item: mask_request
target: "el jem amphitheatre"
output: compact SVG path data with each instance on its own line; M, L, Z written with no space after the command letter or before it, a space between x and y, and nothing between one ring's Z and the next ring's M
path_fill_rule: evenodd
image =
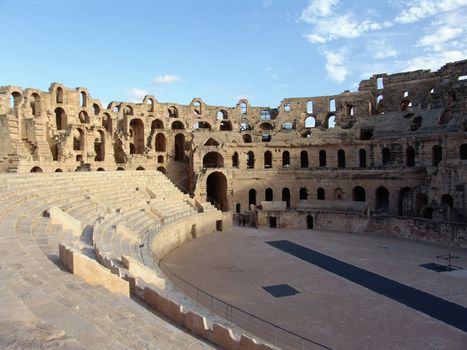
M150 95L138 103L115 101L105 106L84 87L72 88L53 82L48 91L14 86L0 86L0 226L0 349L220 349L239 350L294 349L467 349L467 60L444 64L438 71L422 70L392 74L376 74L360 83L357 90L330 96L284 98L277 108L251 106L245 98L233 106L208 105L196 97L187 105L163 102Z

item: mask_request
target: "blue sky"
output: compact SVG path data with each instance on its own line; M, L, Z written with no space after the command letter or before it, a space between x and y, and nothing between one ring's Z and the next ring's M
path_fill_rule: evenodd
M340 93L344 90L356 90L360 80L369 78L373 73L390 73L419 69L437 69L446 62L467 58L467 0L352 1L334 0L164 0L0 0L0 30L2 34L2 53L0 57L0 85L16 85L47 90L51 82L58 81L69 87L86 86L94 98L99 98L105 105L112 100L141 101L145 94L153 94L159 101L187 104L195 97L200 97L208 104L234 106L239 98L248 98L253 105L276 107L284 97L316 96Z

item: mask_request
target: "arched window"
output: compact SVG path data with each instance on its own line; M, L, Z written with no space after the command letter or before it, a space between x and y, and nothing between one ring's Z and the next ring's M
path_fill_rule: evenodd
M185 158L185 136L182 134L177 134L175 137L175 161L183 161Z
M283 188L282 191L282 201L287 203L286 204L287 209L291 208L290 207L290 192L289 188Z
M335 118L335 116L334 115L330 115L327 119L326 124L326 128L335 128L336 123Z
M255 164L255 156L253 152L251 151L250 150L247 154L247 168L249 169L253 169Z
M309 164L308 159L308 152L304 150L302 150L300 154L300 162L301 168L308 168Z
M318 188L317 191L317 199L320 200L325 200L325 190L322 188Z
M299 199L302 200L307 200L308 198L308 192L307 188L300 188L299 193Z
M341 188L336 188L334 191L334 200L342 200L343 198L343 192Z
M335 99L330 99L329 104L329 111L331 112L335 112L336 110L336 104Z
M151 124L151 130L153 131L157 129L164 129L164 127L163 122L159 119L155 119Z
M307 113L310 114L314 113L313 108L313 101L309 100L308 102L307 100Z
M73 150L79 151L84 149L84 134L82 130L80 129L75 129L73 132Z
M203 167L206 168L216 168L223 167L224 165L224 160L222 155L217 152L208 152L203 158Z
M264 168L271 168L272 166L272 153L270 151L266 151L264 154Z
M175 130L181 130L185 128L183 123L180 121L174 121L172 124L172 129Z
M406 151L406 166L410 167L415 166L415 151L413 147L409 146Z
M166 152L166 138L164 134L162 133L158 133L155 138L155 151L158 152Z
M273 201L273 190L271 188L267 188L265 191L265 201Z
M289 167L290 165L290 153L288 151L284 151L282 154L282 167Z
M38 117L40 114L40 97L38 94L34 93L30 95L30 105L32 114L34 117Z
M56 108L55 111L56 129L59 130L65 130L67 126L67 116L65 112L62 108Z
M240 110L242 115L248 114L247 113L247 104L244 102L243 101L240 105Z
M193 104L193 108L194 114L199 115L203 114L202 113L202 107L200 102L199 101L195 101Z
M359 167L364 168L366 167L366 150L364 149L360 149L359 152Z
M384 166L388 166L391 162L391 152L389 148L383 148L382 153L382 165Z
M144 125L141 119L132 119L129 126L130 140L130 145L132 144L133 146L133 151L130 146L130 154L143 154L144 152Z
M459 156L461 160L467 160L467 144L462 144L459 148Z
M365 202L366 200L366 195L365 190L364 188L360 186L357 186L353 188L352 193L352 200L355 201Z
M434 145L432 149L432 165L434 166L438 166L438 165L442 160L442 147L438 145Z
M316 125L316 118L313 116L308 116L305 120L305 128L314 128Z
M105 136L103 131L99 130L95 133L94 146L95 155L94 160L97 161L104 161L105 159Z
M319 155L319 166L322 167L326 167L326 151L324 150L320 150Z
M254 205L256 205L256 190L254 189L250 189L249 192L249 206Z
M63 103L63 89L60 87L59 86L56 90L56 103Z
M376 196L376 210L379 212L384 213L388 213L389 211L389 192L385 187L381 186L376 189L375 198Z
M81 90L80 97L80 103L81 107L86 107L87 105L87 97L86 92L82 91Z
M223 120L222 122L221 120L220 127L220 131L232 131L232 126L231 122L227 120Z
M172 106L168 108L168 114L169 118L177 118L178 116L178 111L176 107L174 106Z
M247 134L245 134L244 136L243 134L243 139L244 143L251 143L252 141L251 135Z
M337 153L338 159L338 167L341 168L345 168L346 164L345 153L345 151L340 149L339 151L338 149L338 155Z
M413 211L412 204L412 191L410 187L404 187L399 190L399 206L398 211L400 216L412 216Z
M239 157L237 152L234 152L233 156L232 154L232 167L234 168L238 168L239 166Z

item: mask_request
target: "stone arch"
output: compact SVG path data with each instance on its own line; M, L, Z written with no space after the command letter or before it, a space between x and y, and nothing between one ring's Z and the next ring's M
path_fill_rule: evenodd
M64 100L64 95L63 88L61 87L57 87L56 92L56 103L58 104L62 104Z
M252 169L255 167L255 156L253 151L249 151L248 153L247 151L247 168Z
M84 133L82 129L78 128L72 131L74 132L72 133L73 137L73 150L78 151L84 150Z
M413 212L412 195L413 197L412 190L410 187L404 187L399 190L398 205L398 214L401 216L412 216Z
M309 115L305 120L305 128L315 128L316 126L316 117L312 115Z
M232 131L232 123L230 121L226 120L222 120L220 123L220 131Z
M346 162L345 151L341 149L339 149L337 153L337 156L338 164L337 164L339 168L345 168L346 166Z
M35 167L31 168L30 172L33 173L41 173L43 172L42 168L41 168L38 166L33 166Z
M94 146L95 156L94 160L97 161L104 161L105 159L105 135L103 131L102 130L98 130L95 135Z
M155 139L155 151L158 152L166 152L166 138L164 134L162 133L157 133Z
M264 153L264 168L271 168L272 166L272 154L269 150Z
M251 188L248 193L249 203L249 208L251 205L255 205L256 207L256 197L257 193L255 189Z
M303 187L299 189L299 199L302 200L307 200L308 198L308 191L306 187Z
M164 129L164 125L162 120L158 119L156 119L152 121L151 126L151 130Z
M56 168L54 172L59 173L64 171L60 168L57 168L57 170Z
M290 165L290 155L289 151L284 151L282 154L282 167L289 167Z
M132 143L133 147L133 152L131 152L131 145L130 148L130 154L143 154L144 152L144 125L142 120L138 118L135 118L130 121L129 129L130 139L130 146Z
M389 213L389 191L383 186L381 186L376 189L375 194L376 201L375 206L376 211L383 213Z
M309 167L308 152L304 150L302 150L300 154L300 167L303 168L307 168Z
M207 196L207 200L216 205L216 203L221 211L228 211L227 190L227 179L225 175L221 172L216 171L209 174L206 180Z
M355 201L365 202L366 200L366 193L364 188L360 186L355 186L352 191L352 200Z
M244 133L243 138L244 143L251 143L252 141L251 135L247 134L245 134Z
M287 209L291 208L290 207L290 189L286 187L282 189L282 201L287 203L286 204Z
M224 159L223 157L220 153L212 151L206 154L203 158L203 168L217 168L224 167Z
M67 126L67 116L65 112L62 108L59 107L55 109L55 113L56 129L59 130L65 130Z
M317 189L317 200L325 200L325 192L324 188L321 188L321 187Z
M31 112L34 117L38 117L40 115L41 109L41 102L40 95L36 93L32 93L29 99L29 103L31 110Z
M366 156L366 150L362 148L363 149L359 149L359 167L361 168L365 168L367 164L366 163L367 154Z
M174 130L181 130L185 129L185 127L183 123L183 122L177 120L177 121L172 122L171 129Z
M234 152L232 156L232 167L234 168L238 168L239 166L239 157L237 152Z
M175 160L178 161L183 161L185 158L185 136L182 134L177 134L175 137Z
M79 118L80 123L89 123L90 121L88 113L86 111L82 110L83 111L80 111L78 115L78 120Z
M339 187L334 190L334 200L342 200L343 198L343 190Z
M273 201L273 190L271 188L267 188L265 191L265 201Z
M322 167L326 167L326 162L327 164L326 157L326 151L324 150L320 150L319 153L319 166Z

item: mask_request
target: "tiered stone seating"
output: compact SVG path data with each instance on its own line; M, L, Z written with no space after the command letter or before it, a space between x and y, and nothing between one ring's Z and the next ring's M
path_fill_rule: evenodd
M142 186L154 179L163 183L167 183L163 176L154 172L136 172L127 174L107 173L10 175L0 176L0 290L2 297L0 312L0 348L12 343L17 348L25 348L110 349L179 349L183 348L198 349L212 347L190 336L131 299L110 292L103 287L91 286L78 277L63 270L58 260L58 242L63 243L83 252L92 248L92 235L96 244L114 241L112 251L120 249L119 253L138 256L128 239L113 237L116 223L123 222L138 233L143 232L150 226L144 222L149 218L156 228L157 218L149 212L151 196ZM47 216L47 210L54 205L82 222L83 232L79 235L52 222ZM116 189L115 182L123 196L105 197L110 188ZM128 208L119 203L132 200L132 207ZM101 198L93 202L93 194ZM101 223L94 227L97 220ZM187 210L193 209L187 204Z

